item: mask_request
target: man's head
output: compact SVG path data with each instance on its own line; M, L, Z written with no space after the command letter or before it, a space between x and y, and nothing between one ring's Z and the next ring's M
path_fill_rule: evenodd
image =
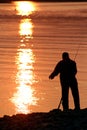
M62 57L63 60L65 60L69 59L69 55L68 52L63 52Z

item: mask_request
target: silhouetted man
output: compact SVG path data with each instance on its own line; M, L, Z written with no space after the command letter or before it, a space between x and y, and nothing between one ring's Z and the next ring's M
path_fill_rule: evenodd
M77 72L77 69L75 61L74 61L69 58L69 54L66 52L65 51L62 55L62 60L58 62L54 70L49 77L49 79L52 79L59 74L60 74L60 80L62 88L62 100L63 110L67 110L69 109L68 96L69 92L69 88L70 86L71 90L73 97L76 111L77 110L81 109L80 108L79 95L78 88L78 84L75 76Z

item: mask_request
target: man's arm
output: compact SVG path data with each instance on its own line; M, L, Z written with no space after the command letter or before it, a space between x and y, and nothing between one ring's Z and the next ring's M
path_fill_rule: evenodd
M49 79L52 79L59 74L60 70L60 63L58 63L55 68L53 72L50 74Z

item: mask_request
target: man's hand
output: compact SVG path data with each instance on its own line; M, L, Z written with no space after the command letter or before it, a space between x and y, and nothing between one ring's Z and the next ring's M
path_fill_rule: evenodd
M53 73L51 73L51 76L50 74L49 79L53 79L54 77Z

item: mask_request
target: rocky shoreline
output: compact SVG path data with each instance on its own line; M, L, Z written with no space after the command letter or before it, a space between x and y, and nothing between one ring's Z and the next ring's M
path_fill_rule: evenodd
M55 109L49 112L45 113L46 112L33 113L25 115L26 114L19 114L11 116L8 116L6 115L0 118L0 130L87 130L87 108L85 109L83 109L79 111L70 110L65 112L61 111L62 110Z

